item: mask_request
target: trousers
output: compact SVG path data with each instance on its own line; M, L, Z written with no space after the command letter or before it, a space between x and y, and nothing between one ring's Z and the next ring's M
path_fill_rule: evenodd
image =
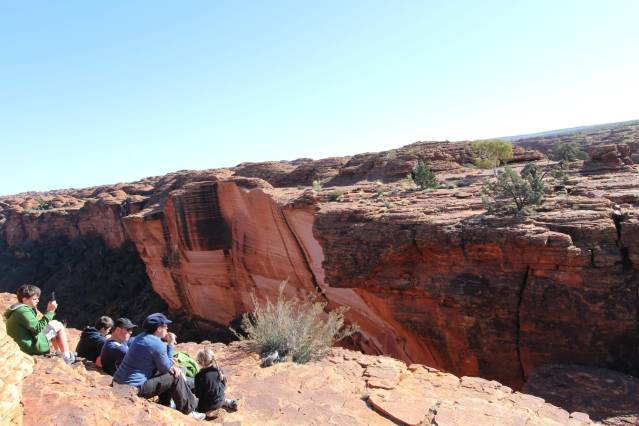
M149 398L155 396L159 396L159 403L165 406L169 406L172 398L177 410L184 414L188 414L195 410L198 403L197 399L190 390L183 375L174 376L169 373L165 373L150 378L139 387L138 396L145 398Z

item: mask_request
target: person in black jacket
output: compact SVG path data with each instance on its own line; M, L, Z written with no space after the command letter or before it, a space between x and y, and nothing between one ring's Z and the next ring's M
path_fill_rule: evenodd
M113 326L113 320L107 316L101 316L96 322L94 327L90 326L86 326L82 332L76 349L77 355L93 362L99 357L102 347L107 340L107 336Z
M197 411L202 412L207 412L218 409L222 407L232 410L237 410L239 403L239 399L225 399L226 383L227 379L222 370L217 364L212 350L207 348L199 351L197 355L197 361L201 368L195 377L195 388L194 392L199 400Z

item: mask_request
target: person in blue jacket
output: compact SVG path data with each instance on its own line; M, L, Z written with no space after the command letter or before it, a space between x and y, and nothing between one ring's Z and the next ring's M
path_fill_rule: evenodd
M114 383L135 386L138 390L138 396L145 398L159 396L159 403L169 407L172 399L177 410L199 420L205 419L205 414L195 411L198 404L197 399L188 387L184 376L178 367L172 365L172 357L176 338L175 334L168 332L168 324L172 323L163 313L155 313L146 317L142 326L144 331L135 337L121 363L113 377ZM162 341L166 339L166 344Z
M108 374L113 376L128 350L130 336L131 338L132 331L136 326L127 318L119 318L115 320L112 330L111 337L103 346L99 358L101 361L101 368Z

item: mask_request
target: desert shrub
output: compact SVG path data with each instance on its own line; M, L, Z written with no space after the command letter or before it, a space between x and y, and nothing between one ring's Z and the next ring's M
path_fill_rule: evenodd
M566 172L564 167L557 167L559 168L555 168L552 172L552 175L555 180L555 182L561 185L566 185L568 182L568 176Z
M315 192L320 192L322 189L322 181L319 179L314 179L312 183L312 187Z
M336 190L332 190L328 195L329 199L332 201L338 201L343 198L344 193L342 191Z
M294 362L303 363L322 358L334 343L358 331L357 325L344 326L344 314L347 308L339 308L329 312L325 312L326 303L317 301L311 298L303 299L287 298L283 294L286 283L282 282L277 299L274 303L268 298L264 304L260 304L253 294L254 311L243 315L241 323L242 330L246 335L235 334L241 339L248 342L251 349L263 356L277 351L281 357L290 357Z
M544 184L543 180L544 174L539 167L534 164L528 164L519 175L509 167L505 167L504 170L499 171L496 178L493 181L485 183L482 189L483 196L482 201L489 212L496 212L522 214L528 213L528 206L541 204L544 196Z
M569 162L588 159L588 154L581 150L578 144L573 142L568 143L556 142L552 147L549 156L552 160L559 161L560 163Z
M36 201L36 205L35 210L49 210L53 208L52 202L44 200L45 199L41 197L37 197L35 201Z
M424 162L419 161L411 173L412 180L419 186L422 190L432 188L436 188L439 186L439 182L436 176Z
M511 143L497 139L474 141L471 146L474 156L474 163L477 167L487 169L491 168L495 169L513 157L513 148Z

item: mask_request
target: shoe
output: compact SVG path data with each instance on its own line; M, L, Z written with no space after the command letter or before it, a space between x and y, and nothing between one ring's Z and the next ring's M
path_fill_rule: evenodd
M203 420L206 418L206 414L204 413L199 412L195 411L192 411L192 412L188 414L188 416L196 420Z
M75 354L71 352L67 358L67 356L63 356L63 359L66 364L70 364L69 365L74 363L76 359Z
M240 398L236 398L231 400L227 403L225 404L226 408L227 408L232 411L237 411L241 405L243 401L241 397Z

